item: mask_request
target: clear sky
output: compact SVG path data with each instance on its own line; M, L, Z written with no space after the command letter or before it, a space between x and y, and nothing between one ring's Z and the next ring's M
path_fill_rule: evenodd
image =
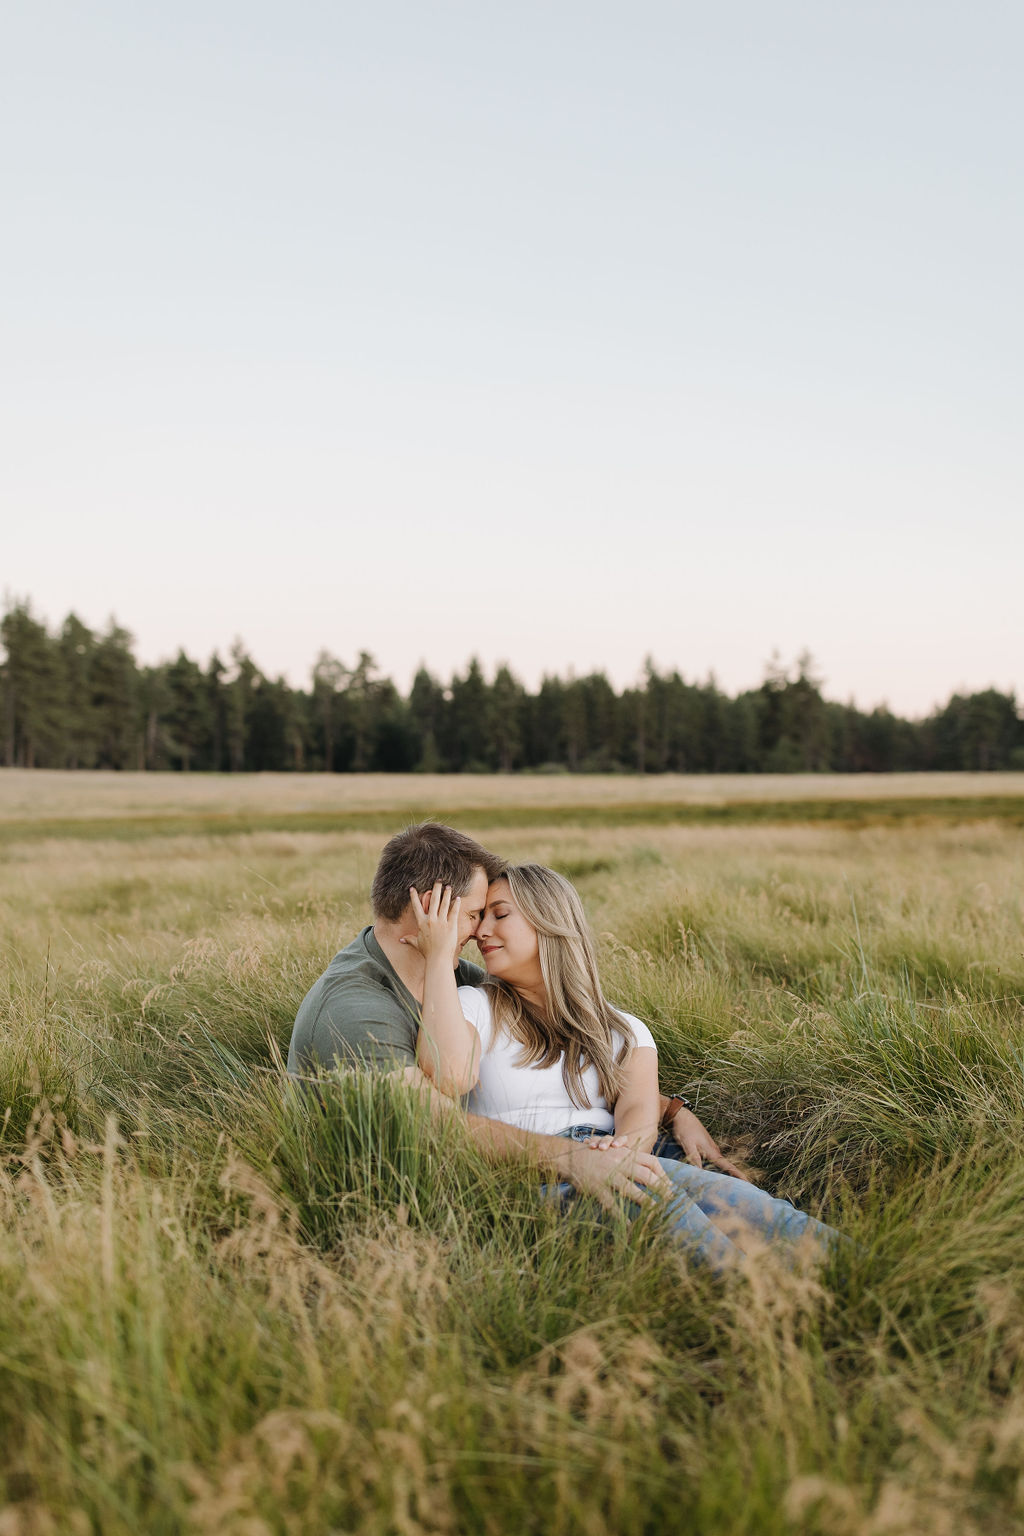
M149 662L184 648L201 660L240 634L260 666L304 685L321 646L350 662L365 647L403 688L421 659L444 677L477 652L487 667L505 658L531 687L543 672L605 668L618 687L636 677L644 656L733 690L758 684L770 652L813 651L828 695L920 714L956 688L1024 688L1022 441L1024 214L1024 11L1014 3L631 0L174 0L34 0L6 8L0 28L0 427L1 587L56 625L71 608L96 627L115 612Z

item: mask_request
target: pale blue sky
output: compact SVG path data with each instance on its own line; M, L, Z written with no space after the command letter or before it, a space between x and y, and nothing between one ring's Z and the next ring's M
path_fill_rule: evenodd
M813 650L830 694L917 714L958 687L1024 687L1020 272L1024 269L1024 14L1013 4L871 3L440 3L382 0L347 3L32 3L0 23L0 192L3 208L0 495L5 519L0 584L56 624L71 607L97 626L113 611L152 661L183 645L202 659L241 634L261 666L303 683L321 645L349 660L366 647L403 687L421 658L445 677L476 651L488 666L504 658L532 685L544 670L606 668L618 685L634 678L645 655L733 690L757 684L770 651Z

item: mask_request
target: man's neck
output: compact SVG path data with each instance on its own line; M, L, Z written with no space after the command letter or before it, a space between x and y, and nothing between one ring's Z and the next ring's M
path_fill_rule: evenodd
M414 947L400 941L406 936L415 936L415 929L398 922L379 920L373 924L372 932L377 942L394 970L408 990L417 1001L422 1003L426 968L424 959Z

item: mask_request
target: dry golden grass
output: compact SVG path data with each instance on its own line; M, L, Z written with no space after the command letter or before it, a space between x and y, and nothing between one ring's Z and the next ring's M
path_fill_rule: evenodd
M620 775L329 775L323 774L189 775L2 769L0 773L0 821L49 820L191 814L393 811L398 820L405 811L506 806L543 808L570 805L720 805L749 802L1024 797L1024 773L967 774L638 776Z
M85 836L8 837L0 864L0 1115L10 1108L0 1139L0 1536L364 1533L375 1536L701 1532L703 1536L1006 1536L1024 1526L1024 887L1024 831L1005 821L850 828L826 825L545 825L544 810L571 792L637 795L726 781L442 780L436 793L477 806L474 835L508 857L554 862L579 884L597 930L608 993L652 1023L671 1085L685 1087L722 1140L745 1151L772 1185L841 1224L860 1244L844 1271L821 1282L756 1266L738 1286L718 1286L644 1234L563 1220L506 1172L487 1175L452 1136L418 1124L375 1083L343 1083L336 1114L296 1122L285 1114L270 1047L285 1048L297 1003L331 954L361 926L384 829L115 832L124 817L239 809L301 812L303 795L354 793L400 822L425 780L196 779L0 774L0 810L8 820L111 821ZM484 811L501 791L528 795L529 824L487 826ZM1016 777L968 782L963 793L1020 794ZM784 781L805 799L827 780Z

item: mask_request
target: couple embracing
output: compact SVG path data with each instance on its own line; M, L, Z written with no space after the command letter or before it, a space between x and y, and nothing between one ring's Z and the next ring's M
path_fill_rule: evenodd
M653 1195L666 1201L671 1233L693 1259L719 1272L731 1267L752 1247L769 1241L827 1254L839 1234L748 1182L720 1151L682 1096L661 1094L655 1041L644 1022L606 1002L599 979L593 944L579 896L564 878L541 864L508 865L464 834L438 823L424 823L399 832L383 849L371 890L374 922L334 958L300 1005L289 1050L288 1073L300 1079L335 1066L381 1071L421 1088L442 1111L464 1104L469 1132L488 1159L513 1162L569 1199L574 1191L609 1204L620 1198L634 1209ZM461 949L474 938L485 960L486 972L460 958Z

